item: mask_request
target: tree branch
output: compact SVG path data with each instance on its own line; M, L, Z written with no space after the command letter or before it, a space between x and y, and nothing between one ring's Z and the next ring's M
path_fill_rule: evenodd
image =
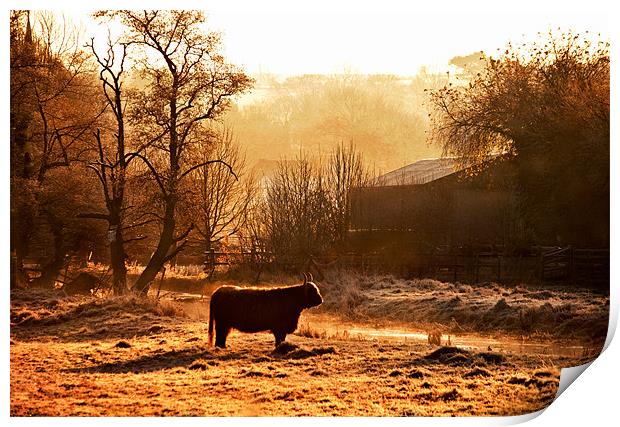
M108 214L98 213L79 213L75 216L78 218L83 218L96 219L109 221L111 219L110 218Z
M183 179L185 176L197 169L201 167L206 166L213 163L220 163L224 165L228 168L230 173L234 176L237 181L238 177L233 170L232 166L226 162L222 160L218 159L219 160L212 160L204 162L201 163L194 166L193 166L181 174L179 180Z
M164 258L163 262L165 263L169 261L175 257L177 255L184 249L188 242L186 239L182 244L178 246L167 255Z
M180 241L186 238L192 230L194 228L194 224L191 224L187 230L182 233L182 234L175 238L173 238L173 242L175 243Z
M131 153L127 155L127 164L129 164L133 158L138 158L142 160L150 170L162 192L162 194L167 195L167 192L163 183L156 169L146 157L138 153Z
M155 219L148 219L150 220L146 220L139 223L135 223L124 227L122 229L123 231L138 227L146 225L153 222L158 221Z
M123 239L123 243L127 243L130 242L143 240L147 238L149 236L144 235L142 236L140 236L132 238L127 239Z

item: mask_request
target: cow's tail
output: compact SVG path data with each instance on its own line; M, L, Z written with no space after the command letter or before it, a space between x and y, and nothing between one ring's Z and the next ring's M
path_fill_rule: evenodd
M209 346L213 346L213 332L215 320L214 317L214 309L213 296L210 302L209 317L208 338L208 342Z

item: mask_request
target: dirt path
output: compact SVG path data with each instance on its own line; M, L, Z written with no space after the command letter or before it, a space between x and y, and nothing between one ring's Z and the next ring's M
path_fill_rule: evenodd
M37 415L62 416L259 415L289 416L298 415L514 415L538 410L551 402L556 393L560 366L571 364L568 358L501 354L490 352L474 352L420 344L376 339L288 337L292 346L281 354L273 352L273 339L270 335L233 333L225 350L214 349L207 346L207 326L204 322L163 315L164 308L129 300L93 300L79 297L55 298L43 295L28 296L12 295L11 364L11 416Z

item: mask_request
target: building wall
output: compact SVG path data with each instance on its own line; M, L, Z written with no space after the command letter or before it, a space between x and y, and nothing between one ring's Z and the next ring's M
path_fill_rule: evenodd
M352 213L350 230L355 230L352 234L352 245L362 250L364 245L378 246L395 245L421 250L442 245L495 244L504 244L514 227L515 215L515 196L509 184L509 171L502 167L494 167L485 172L470 178L466 171L450 175L423 185L391 186L359 188L352 193ZM375 237L361 238L365 234L375 234Z

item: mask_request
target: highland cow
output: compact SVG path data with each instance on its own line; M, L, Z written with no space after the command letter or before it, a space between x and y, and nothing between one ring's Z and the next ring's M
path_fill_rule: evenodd
M213 344L213 331L215 327L215 347L225 348L227 336L232 328L242 332L251 333L269 331L274 335L276 347L285 340L287 334L293 333L297 328L299 318L302 310L320 305L323 301L318 288L312 281L312 275L308 276L304 273L304 283L296 286L263 289L255 288L245 288L234 286L223 286L219 288L212 294L210 304L209 329L209 343Z

